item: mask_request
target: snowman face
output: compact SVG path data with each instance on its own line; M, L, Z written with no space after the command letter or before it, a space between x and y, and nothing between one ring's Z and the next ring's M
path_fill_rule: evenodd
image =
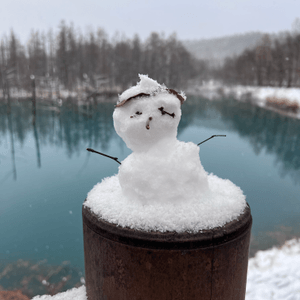
M127 147L136 152L147 151L160 141L167 139L176 139L177 133L177 129L181 115L181 104L177 97L168 93L162 93L149 97L144 97L133 99L127 102L122 106L116 108L113 115L115 129L119 136L123 139L127 146Z

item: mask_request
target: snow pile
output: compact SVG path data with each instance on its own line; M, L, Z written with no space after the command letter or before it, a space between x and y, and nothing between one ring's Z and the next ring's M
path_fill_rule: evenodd
M188 231L194 232L219 226L235 219L243 212L246 204L245 197L240 189L228 180L223 180L213 175L208 175L201 164L199 156L199 147L192 143L185 143L177 140L177 129L181 116L181 106L185 100L185 95L169 89L144 75L140 75L141 81L135 86L127 90L122 94L113 114L114 124L116 131L133 152L122 162L117 175L106 179L96 185L88 195L85 204L96 214L107 221L118 225L142 230L175 231L179 232Z
M283 247L279 248L275 248L265 251L260 251L254 256L256 257L249 259L246 296L246 300L259 300L278 299L287 300L289 299L300 300L300 240L293 239L285 243Z
M35 296L32 300L56 300L87 300L86 291L85 285L80 287L71 289L65 292L59 293L53 296L47 295L39 296Z
M194 197L190 199L184 198L177 202L165 201L155 201L146 204L141 201L135 201L126 197L123 193L118 179L118 175L105 179L94 187L88 195L87 200L84 204L92 209L95 214L111 223L124 227L128 227L146 231L156 230L161 232L170 231L182 232L187 231L192 232L222 226L226 223L238 217L243 211L245 207L245 197L240 189L228 180L224 180L212 174L207 176L209 191L200 198Z

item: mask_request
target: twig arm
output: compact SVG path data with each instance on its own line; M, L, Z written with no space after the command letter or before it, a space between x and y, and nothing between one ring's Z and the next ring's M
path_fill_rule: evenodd
M198 146L203 143L215 137L226 137L226 135L212 135L211 137L197 144Z
M85 149L90 152L96 153L109 158L114 160L121 165L121 162L119 162L117 157L113 157L106 154L102 153L90 148Z

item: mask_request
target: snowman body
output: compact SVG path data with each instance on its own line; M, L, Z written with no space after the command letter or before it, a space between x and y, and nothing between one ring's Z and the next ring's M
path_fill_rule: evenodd
M181 102L176 94L146 76L140 75L141 81L138 85L124 92L120 97L120 101L113 114L115 130L133 152L124 160L119 168L118 179L124 195L128 199L148 204L160 202L174 202L187 201L196 197L201 198L208 190L207 174L201 164L199 156L199 147L192 143L185 143L177 140L177 129L181 116Z
M146 204L169 202L178 203L181 201L187 201L196 197L200 200L202 194L208 191L207 175L200 163L198 147L190 143L175 141L171 148L165 151L156 149L152 149L146 152L136 153L134 152L127 157L119 168L118 178L124 195L129 199L137 201L141 201Z

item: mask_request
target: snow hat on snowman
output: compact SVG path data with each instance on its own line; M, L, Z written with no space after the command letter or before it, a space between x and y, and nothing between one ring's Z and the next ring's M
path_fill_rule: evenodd
M168 89L164 84L160 85L157 81L150 78L146 75L139 74L140 82L137 83L137 85L130 88L125 91L120 95L119 96L119 100L116 106L117 107L123 106L128 101L136 98L145 97L155 96L156 94L163 93L167 92L174 95L179 99L181 104L186 100L186 96L183 92L179 93L172 89Z
M181 116L181 104L187 99L183 92L179 93L172 89L168 89L165 85L161 85L157 81L150 78L146 75L139 75L140 79L136 86L130 88L123 92L120 96L113 115L115 129L118 134L125 142L128 148L134 151L139 152L147 151L154 145L162 141L164 142L176 139L177 133L177 129Z

